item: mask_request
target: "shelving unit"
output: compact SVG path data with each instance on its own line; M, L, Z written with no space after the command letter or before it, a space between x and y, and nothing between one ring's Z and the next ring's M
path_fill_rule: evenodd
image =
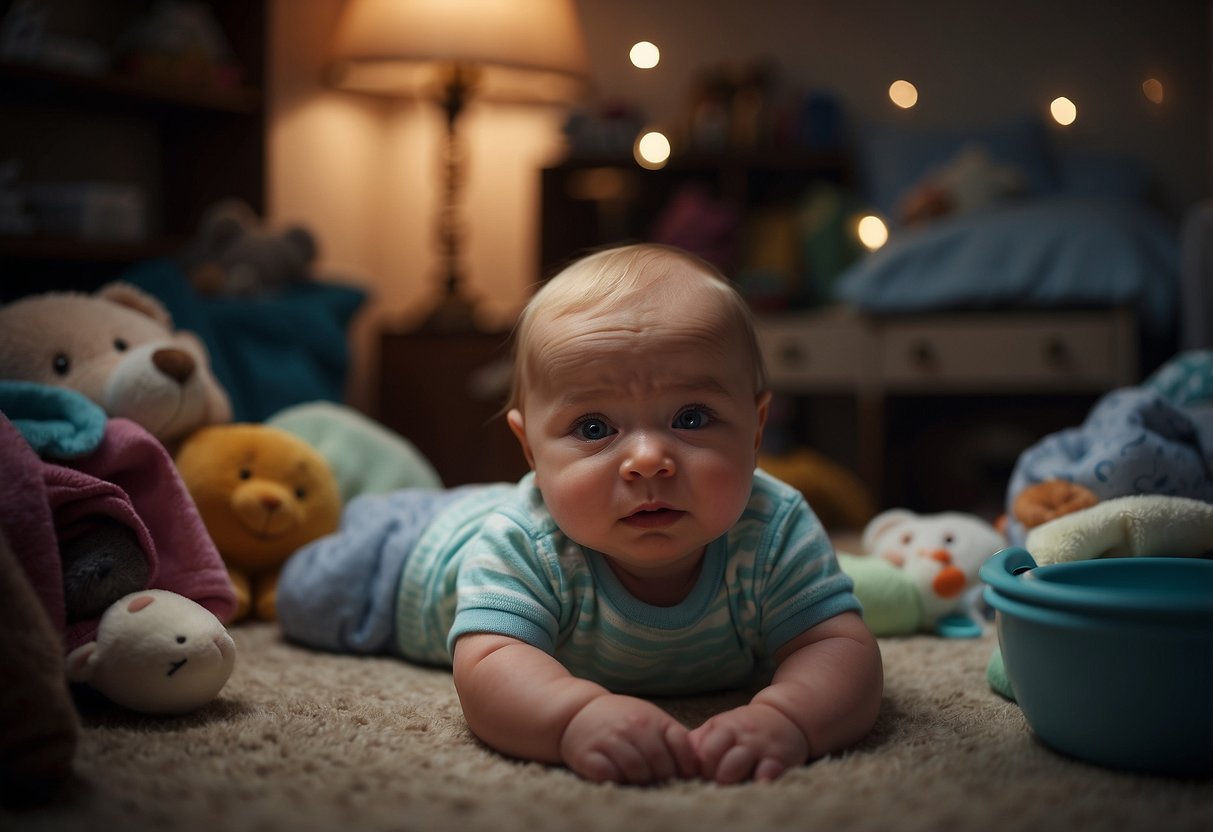
M209 204L226 197L240 198L262 213L265 203L265 112L262 88L265 69L266 5L262 0L208 0L211 11L242 73L236 85L218 86L149 74L133 75L115 69L95 76L0 58L0 163L14 158L20 165L18 183L110 182L136 187L144 197L145 233L136 239L98 239L46 233L35 227L31 233L0 233L0 301L48 289L89 289L119 275L134 262L180 252ZM71 36L105 47L112 46L117 34L155 6L147 0L93 0L72 5L78 15Z
M588 249L615 242L651 240L655 223L680 189L693 184L746 218L773 206L795 204L814 183L823 182L845 186L850 185L852 173L848 157L841 153L774 150L767 152L739 153L718 156L694 154L676 157L658 171L641 168L632 159L576 157L541 172L542 204L540 258L545 278Z

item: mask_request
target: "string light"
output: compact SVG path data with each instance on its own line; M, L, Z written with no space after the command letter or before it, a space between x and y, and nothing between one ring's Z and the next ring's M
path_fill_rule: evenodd
M650 69L656 66L660 60L660 51L657 46L648 41L640 41L633 45L629 53L629 57L633 65L641 69Z
M1159 79L1151 77L1142 82L1142 91L1147 100L1156 105L1160 105L1164 102L1165 96L1165 87Z
M861 243L869 250L875 250L881 247L887 242L889 234L887 226L882 219L874 215L867 215L860 218L856 227L857 235Z
M897 80L891 84L888 90L889 97L895 105L904 109L908 109L914 106L918 100L918 92L915 86L911 83L905 80Z
M648 169L653 170L659 169L665 166L671 154L671 146L667 137L659 131L649 131L640 136L636 142L634 149L634 156L638 164Z
M1077 117L1077 107L1068 97L1060 96L1052 101L1050 105L1050 112L1055 121L1060 125L1067 126L1073 123Z

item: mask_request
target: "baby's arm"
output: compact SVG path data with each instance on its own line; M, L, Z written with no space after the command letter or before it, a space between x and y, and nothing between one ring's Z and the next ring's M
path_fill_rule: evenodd
M509 637L492 634L468 634L457 639L454 652L454 680L468 725L482 741L506 755L548 763L563 763L585 779L641 784L697 775L699 766L686 728L654 704L638 698L616 695L597 684L572 676L555 658L534 647Z
M853 744L869 733L877 716L883 690L882 662L876 640L855 612L845 612L821 623L786 644L776 656L779 665L771 684L755 695L749 704L717 715L689 734L698 756L703 777L722 783L733 783L747 779L772 780L789 768Z

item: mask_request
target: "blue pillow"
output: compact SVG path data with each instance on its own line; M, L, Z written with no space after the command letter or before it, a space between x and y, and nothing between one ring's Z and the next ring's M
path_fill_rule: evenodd
M1144 206L1130 201L1072 199L1058 196L1007 203L1002 206L941 219L922 227L900 231L882 248L863 257L838 277L834 297L873 314L893 314L964 308L979 309L1137 306L1143 330L1155 338L1174 333L1178 302L1179 270L1178 228Z
M206 297L196 295L179 263L165 259L137 264L123 278L160 299L172 315L175 328L192 331L202 339L208 350L214 374L230 397L235 421L261 422L290 405L313 401L343 402L349 362L347 328L368 294L359 287L315 281L293 285L277 295L258 298Z
M897 204L906 191L933 169L948 162L967 145L976 144L983 147L992 160L1013 166L1022 174L1029 194L1049 194L1058 188L1055 164L1047 133L1037 118L1023 117L1007 123L972 130L928 131L909 129L899 125L871 123L861 128L858 145L859 171L866 198L887 217L893 217Z

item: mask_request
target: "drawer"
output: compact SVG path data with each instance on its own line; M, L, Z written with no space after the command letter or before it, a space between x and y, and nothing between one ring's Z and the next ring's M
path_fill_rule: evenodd
M805 315L763 319L758 326L758 341L767 368L769 384L773 390L789 393L862 388L874 382L876 366L876 339L870 328L858 319L842 316Z
M1023 317L968 315L962 319L942 318L890 324L884 328L880 361L885 384L891 390L944 390L1096 392L1134 383L1136 335L1131 316L1115 312L1028 315Z

